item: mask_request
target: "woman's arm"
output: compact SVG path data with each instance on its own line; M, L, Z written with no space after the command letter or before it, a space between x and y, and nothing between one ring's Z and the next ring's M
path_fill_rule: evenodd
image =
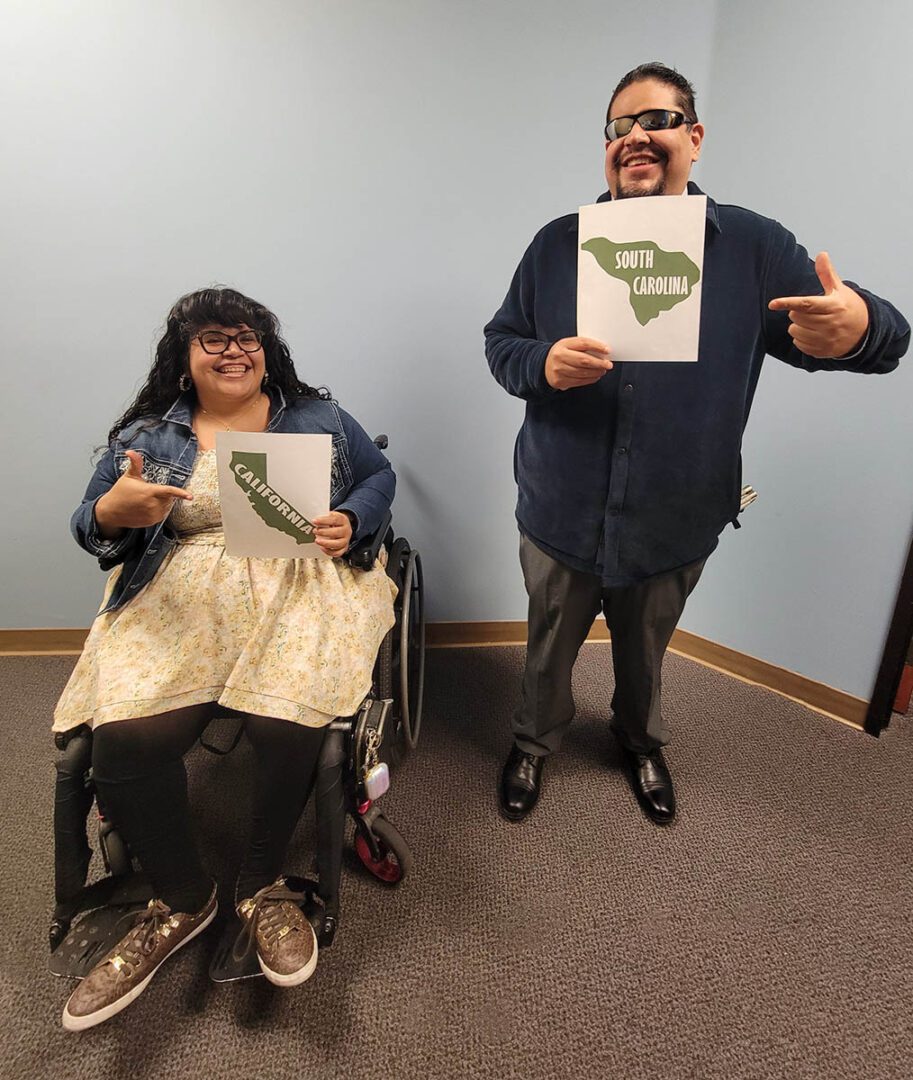
M190 493L179 488L147 482L142 478L143 458L137 451L126 451L128 466L125 471L119 473L113 448L109 447L97 466L82 502L71 519L71 529L79 545L98 558L102 568L106 570L126 560L136 547L142 543L147 528L163 521L168 516L176 498L191 499Z
M354 483L343 499L334 509L354 516L351 544L355 543L374 532L380 524L394 497L396 482L395 474L388 460L354 418L341 409L339 411L347 441L349 462Z
M102 569L106 571L126 560L132 548L142 540L143 529L123 530L116 536L105 536L96 517L96 506L99 500L110 491L119 478L113 447L109 447L98 463L84 495L81 503L72 516L70 525L73 536L82 548L99 559Z

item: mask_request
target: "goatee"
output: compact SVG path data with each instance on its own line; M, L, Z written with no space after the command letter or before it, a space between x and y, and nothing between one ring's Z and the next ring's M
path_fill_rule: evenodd
M632 187L626 188L620 184L615 198L620 199L649 196L665 195L665 175L650 188L646 189L638 187Z

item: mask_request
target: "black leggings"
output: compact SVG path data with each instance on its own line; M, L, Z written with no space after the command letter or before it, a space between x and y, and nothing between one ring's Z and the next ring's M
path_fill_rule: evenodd
M153 883L154 893L175 911L196 912L204 906L212 889L212 880L202 867L192 833L184 755L193 747L216 710L208 703L153 716L103 723L93 733L93 773L100 803ZM288 844L311 791L326 728L310 728L280 719L249 715L243 720L256 760L254 808L251 838L238 880L237 899L244 899L279 876Z

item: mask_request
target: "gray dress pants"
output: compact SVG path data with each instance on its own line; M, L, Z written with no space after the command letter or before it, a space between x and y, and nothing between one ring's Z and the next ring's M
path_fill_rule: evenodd
M600 577L571 569L547 555L521 533L520 556L529 601L527 657L521 704L514 718L513 731L518 748L528 753L545 756L557 750L575 712L571 689L571 673L580 648L601 609L611 635L615 686L612 704L614 733L625 747L637 753L649 753L669 741L661 713L661 672L663 657L688 597L700 578L705 559L629 586L603 589Z

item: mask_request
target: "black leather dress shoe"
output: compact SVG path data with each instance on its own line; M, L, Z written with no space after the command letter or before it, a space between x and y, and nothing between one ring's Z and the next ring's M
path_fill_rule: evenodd
M660 749L648 755L640 754L624 749L633 789L644 811L657 823L664 824L671 822L675 818L676 807L672 779Z
M540 793L544 757L525 753L514 744L503 768L499 788L499 802L502 815L511 821L518 822L527 816L535 806Z

